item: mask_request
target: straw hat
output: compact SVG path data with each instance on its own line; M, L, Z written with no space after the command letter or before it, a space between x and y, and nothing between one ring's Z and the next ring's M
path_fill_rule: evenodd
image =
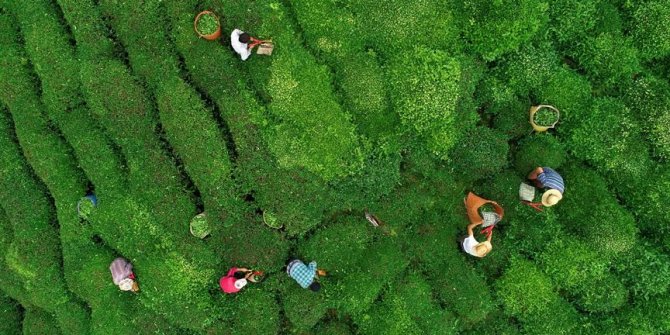
M542 204L547 207L550 207L558 203L562 198L562 196L561 192L555 189L551 189L544 192L544 193L541 200Z
M483 257L487 255L492 249L492 245L489 241L485 241L480 243L475 246L474 250L478 257Z
M133 286L134 282L132 279L128 278L126 278L119 282L118 287L119 285L120 290L125 291L129 291L133 289Z

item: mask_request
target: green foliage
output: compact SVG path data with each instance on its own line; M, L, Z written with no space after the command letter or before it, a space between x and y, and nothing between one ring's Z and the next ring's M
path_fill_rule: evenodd
M553 290L550 280L529 261L518 259L513 259L511 265L507 270L502 278L498 280L496 284L498 295L507 314L516 318L520 321L525 332L532 334L552 333L557 334L572 334L579 325L580 319L579 314Z
M452 163L451 165L456 175L460 176L467 180L474 180L489 176L499 171L508 164L507 159L509 149L506 136L500 132L486 127L478 127L465 134L463 138L455 145L450 155Z
M594 100L593 104L590 109L580 111L580 115L575 115L576 126L569 130L568 148L572 154L597 166L598 169L605 172L616 171L624 172L628 175L641 176L645 174L649 158L646 154L646 149L638 131L639 126L631 114L630 110L621 101L611 98L599 98Z
M356 14L355 19L358 26L358 31L364 39L365 43L373 46L375 50L386 51L390 54L398 54L403 53L417 45L429 45L439 49L446 50L454 49L458 41L458 33L455 16L444 3L436 2L430 2L418 0L393 0L382 3L372 0L351 1L346 5ZM348 32L343 37L348 39L352 33Z
M560 141L554 136L545 133L528 137L521 141L516 149L514 164L518 173L523 175L528 173L533 169L539 166L547 166L555 169L560 168L566 159L566 153Z
M667 38L670 33L670 3L666 0L657 0L641 2L633 10L633 22L631 23L632 33L634 40L640 51L642 58L647 59L656 59L661 58L670 54L670 43Z
M253 2L237 0L125 1L34 0L0 4L0 256L0 313L2 333L89 334L367 333L432 334L668 334L670 220L667 211L670 86L667 81L666 0L472 2L468 1L315 1ZM456 243L468 223L462 201L468 190L502 204L506 215L493 234L494 251L481 260L470 256ZM518 188L528 171L539 164L558 168L568 186L561 204L538 212L518 200ZM289 257L316 260L328 273L318 294L300 288L283 271ZM228 47L228 34L234 27L276 42L273 56L254 55L243 63ZM216 283L224 268L242 266L266 271L267 279L234 295L222 294ZM108 264L119 255L132 261L142 291L137 294L121 292L111 282ZM530 106L547 103L561 110L561 122L548 133L532 134L527 115ZM198 38L193 27L195 14L206 9L224 15L221 39L215 43ZM207 212L212 234L201 240L189 235L188 222L201 211ZM77 218L77 200L93 191L100 201L86 222ZM384 222L373 228L362 214L366 208ZM263 224L263 214L273 213L280 230Z
M546 13L549 7L549 3L538 0L509 1L477 2L460 0L455 2L455 7L462 15L460 24L466 38L472 43L471 48L485 59L490 61L498 58L505 53L515 50L528 41L546 25Z
M391 291L384 294L383 300L377 303L357 321L360 330L364 333L374 334L385 333L391 334L424 333L428 334L435 333L452 334L456 332L458 322L451 312L444 310L433 301L430 285L422 279L420 275L415 273L411 273L391 287Z
M463 66L459 60L444 52L429 49L425 47L416 47L413 54L405 54L395 59L387 75L394 107L404 125L423 138L435 155L441 158L446 158L448 152L455 144L463 132L471 127L473 119L471 115L457 111L457 105L461 96L460 86L469 79L465 77Z
M565 180L571 181L569 188L570 196L565 198L561 202L561 206L557 208L560 214L560 221L563 226L587 242L598 241L593 247L602 253L602 257L607 258L615 257L629 252L636 243L638 230L636 226L635 218L620 205L604 179L596 173L578 165L572 165L562 170L562 174ZM584 199L589 199L585 203Z
M36 308L28 308L25 312L23 323L23 334L45 335L50 334L60 335L62 332L59 328L53 316L46 311Z
M654 155L661 160L666 161L670 160L670 134L667 130L670 125L670 85L667 81L651 76L645 76L637 79L626 89L625 100L627 105L633 112L643 130Z
M626 254L621 261L616 264L615 268L625 284L631 291L637 299L652 300L661 295L667 292L670 285L670 257L654 246L648 243L639 243L634 246L630 253Z
M8 335L16 335L20 334L21 324L22 322L20 305L15 301L5 295L4 293L0 292L0 333Z
M639 72L641 68L637 50L632 44L632 40L628 38L615 33L602 33L602 34L588 38L582 47L580 47L577 57L580 64L594 81L601 83L607 87L615 86L630 81L633 75Z

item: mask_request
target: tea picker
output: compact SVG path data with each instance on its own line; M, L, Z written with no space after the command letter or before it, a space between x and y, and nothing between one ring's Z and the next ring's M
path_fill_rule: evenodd
M317 263L313 261L306 265L299 259L294 259L288 263L286 270L288 275L298 283L301 287L305 289L309 288L312 292L317 292L321 289L320 283L315 280L322 276L326 276L326 272L323 270L317 269Z
M109 268L112 275L113 283L118 286L120 290L125 291L131 291L135 293L139 291L139 287L135 279L136 278L132 270L133 265L125 259L120 257L117 258L111 263Z
M531 193L532 186L522 183L520 190L520 199L537 210L542 211L541 206L550 207L555 205L562 199L565 188L564 182L561 175L550 167L538 167L529 173L528 178L530 181L534 182L536 187L544 191L540 202L533 202L535 193L533 188Z
M464 200L468 217L470 223L467 227L468 236L463 239L461 243L463 250L469 254L480 258L485 256L493 249L491 244L493 228L501 221L504 215L504 210L497 202L485 199L470 192ZM478 225L482 225L481 233L487 235L487 240L483 242L477 241L474 236L473 229ZM484 209L488 206L492 207L492 211Z
M255 283L260 282L263 278L263 271L253 271L246 268L242 268L232 267L225 276L221 277L219 281L220 286L223 292L230 294L237 293L243 288L250 282Z
M243 31L235 28L231 34L230 40L231 46L236 53L238 53L243 61L247 59L251 55L253 48L258 46L257 53L261 55L271 55L274 47L272 40L260 40L250 36L249 34Z

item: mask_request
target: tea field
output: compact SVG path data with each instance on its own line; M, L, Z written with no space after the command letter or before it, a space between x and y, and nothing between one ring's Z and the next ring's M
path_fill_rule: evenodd
M0 317L0 334L670 334L670 71L670 0L24 0L0 0ZM491 254L480 259L465 254L458 244L468 222L462 200L469 191L502 204L506 215L494 230ZM536 166L549 166L561 173L567 186L562 202L539 212L519 201L519 185ZM300 288L283 270L293 257L316 262L328 272L319 294ZM253 55L244 63L230 48L229 33L236 27L275 44L272 56ZM265 271L266 279L228 296L220 290L218 280L234 265ZM118 256L132 261L141 291L123 293L112 282L109 265ZM194 17L205 9L219 15L223 37L217 41L202 40L194 31ZM549 104L560 111L560 122L546 132L534 132L529 121L529 108ZM88 193L97 196L97 207L86 206L87 220L77 214L78 201ZM196 234L210 232L203 240L191 234L189 221L204 211L208 227L197 227ZM366 209L385 223L377 228L364 219Z

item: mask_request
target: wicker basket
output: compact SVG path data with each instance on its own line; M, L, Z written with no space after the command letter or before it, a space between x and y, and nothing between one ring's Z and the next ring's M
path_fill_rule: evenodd
M529 119L530 123L534 130L538 132L542 132L546 131L551 128L554 128L557 123L558 123L560 118L560 114L559 110L554 107L550 105L540 105L536 106L532 106L529 111ZM534 122L534 116L537 112L543 108L547 108L553 110L557 116L556 120L553 124L549 126L545 126L539 125Z

